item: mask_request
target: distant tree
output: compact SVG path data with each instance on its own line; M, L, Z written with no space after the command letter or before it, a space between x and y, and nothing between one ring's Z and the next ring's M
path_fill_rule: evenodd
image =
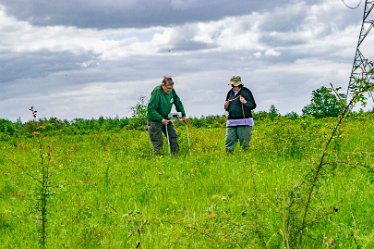
M0 132L6 133L10 135L13 135L16 129L15 125L10 121L5 119L0 119Z
M141 129L144 128L147 123L147 99L145 96L141 96L135 105L131 107L132 115L132 116L129 122L130 127L137 129Z
M267 119L268 115L269 114L265 111L259 111L257 112L253 112L253 116L255 120L263 120Z
M298 118L298 114L297 113L292 111L292 112L286 114L285 116L288 117L293 120Z
M22 131L23 135L30 137L32 136L32 132L33 132L37 129L38 129L39 124L38 121L28 121L23 124Z
M312 94L311 103L302 109L303 116L311 115L317 118L328 117L337 117L341 109L341 103L339 98L344 99L345 95L340 93L338 97L333 93L331 89L323 86L318 89L313 91Z
M269 114L269 116L272 120L279 116L280 116L279 111L274 105L271 105L269 111L268 116Z
M63 129L66 124L67 123L63 123L65 122L60 120L56 117L52 117L48 119L45 118L38 121L41 123L39 124L44 126L43 132L47 132L48 133L54 131L58 131L62 129Z

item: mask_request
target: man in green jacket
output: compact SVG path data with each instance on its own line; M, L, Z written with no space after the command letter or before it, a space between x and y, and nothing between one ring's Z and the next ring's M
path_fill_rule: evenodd
M170 145L170 150L173 154L177 154L179 150L179 146L177 140L177 134L173 125L169 118L169 114L171 111L173 104L175 105L176 111L181 112L183 121L187 124L188 120L183 105L174 88L174 83L172 77L164 77L162 81L161 85L156 86L152 91L150 100L148 104L147 110L148 128L150 139L152 143L154 152L155 155L159 154L162 148L163 143L162 138L162 132L166 136Z

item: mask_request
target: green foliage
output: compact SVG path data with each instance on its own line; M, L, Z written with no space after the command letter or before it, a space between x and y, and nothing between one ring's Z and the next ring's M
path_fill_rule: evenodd
M340 101L346 97L342 94L337 96L333 93L331 89L322 86L322 87L312 92L312 96L311 103L303 108L302 112L304 116L311 115L317 118L328 117L337 117L342 109L342 104L345 103Z
M15 133L16 129L15 125L12 122L8 120L2 119L0 117L0 133L4 133L6 134L13 135Z
M279 111L274 105L271 105L269 111L268 116L269 116L271 120L273 120L277 117L280 116Z
M292 112L288 113L284 116L288 117L293 120L297 119L299 116L296 112Z
M147 122L147 99L145 96L141 96L135 106L131 107L132 113L132 117L129 123L129 126L134 129L145 129Z
M226 122L226 118L225 116L211 115L209 116L203 116L199 118L195 118L195 117L190 118L190 124L194 127L203 128L201 127L210 128L215 128L224 127Z
M269 118L268 113L264 111L261 111L257 112L253 112L253 116L254 120L258 121L257 120L261 121L265 120Z

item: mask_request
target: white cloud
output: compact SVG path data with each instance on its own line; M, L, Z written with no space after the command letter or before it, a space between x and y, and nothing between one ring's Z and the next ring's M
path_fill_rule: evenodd
M281 55L281 53L273 49L270 49L266 50L264 54L266 55L264 56L276 56L274 57L279 56Z

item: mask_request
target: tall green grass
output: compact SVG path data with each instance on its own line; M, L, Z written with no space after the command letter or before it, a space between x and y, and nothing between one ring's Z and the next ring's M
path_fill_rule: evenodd
M257 122L253 132L251 150L243 153L238 147L233 155L227 155L224 150L225 128L190 128L191 154L189 150L185 127L177 124L181 149L179 156L168 156L166 140L164 144L164 156L154 157L148 135L145 131L123 131L115 133L104 132L93 135L86 135L42 137L42 144L52 147L50 172L51 192L47 208L48 221L46 225L47 248L266 248L286 248L287 217L295 218L288 208L293 198L297 199L296 187L303 184L306 176L321 155L323 141L334 125L335 119L314 119L310 118L293 120L279 118L273 121ZM349 119L329 153L329 164L317 186L317 192L312 201L310 218L306 226L303 248L374 248L373 210L374 190L374 143L372 114L361 117ZM2 174L0 185L0 248L39 248L38 212L35 208L37 185L32 177L40 173L38 144L32 137L0 141L0 166ZM298 203L293 211L302 210L302 204Z

